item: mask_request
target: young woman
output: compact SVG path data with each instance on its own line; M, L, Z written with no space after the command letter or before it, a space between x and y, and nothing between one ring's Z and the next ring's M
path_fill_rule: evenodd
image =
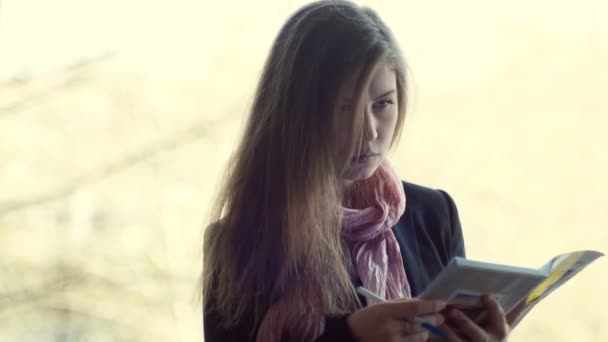
M449 341L504 341L510 330L499 304L491 298L485 298L489 316L486 326L479 326L458 311L445 312L443 303L414 299L454 256L465 256L462 233L455 204L447 193L402 181L386 159L388 149L396 144L402 130L408 100L405 63L395 39L388 28L373 10L344 1L331 0L312 3L300 9L283 26L275 40L264 68L244 133L230 164L210 225L205 231L202 281L204 332L206 342L225 341L426 341L429 333L407 320L413 316L422 316L446 329ZM388 299L389 303L375 303L357 295L355 289L359 284Z

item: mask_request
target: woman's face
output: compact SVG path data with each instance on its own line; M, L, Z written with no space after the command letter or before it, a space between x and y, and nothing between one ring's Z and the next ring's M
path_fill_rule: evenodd
M396 77L394 71L385 66L376 69L373 75L368 89L363 89L365 116L365 122L360 155L353 158L343 178L346 185L350 184L354 181L365 179L372 175L383 159L388 150L392 140L398 116L398 105ZM347 153L349 148L348 124L344 120L350 120L352 116L350 112L352 108L352 96L355 85L355 76L346 81L339 93L338 106L338 116L341 121L337 126L336 134L339 152L341 156Z

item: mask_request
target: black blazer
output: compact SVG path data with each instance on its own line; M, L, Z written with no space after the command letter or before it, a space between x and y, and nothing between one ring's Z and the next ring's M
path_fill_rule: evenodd
M462 231L456 206L452 199L445 191L431 189L403 181L406 197L406 210L396 225L392 228L394 232L400 248L413 296L419 295L454 256L465 257L465 251ZM220 318L216 313L204 310L203 316L204 324L204 336L206 342L256 341L247 335L253 324L251 320L245 320L238 326L228 330L219 327ZM348 315L327 317L325 332L315 341L319 342L340 341L355 341L346 322ZM357 276L354 280L355 285L360 285L361 281ZM359 296L362 302L366 304L365 297Z

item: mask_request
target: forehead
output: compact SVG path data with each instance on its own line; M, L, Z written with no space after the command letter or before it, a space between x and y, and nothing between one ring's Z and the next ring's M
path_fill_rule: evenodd
M368 89L363 89L363 94L373 99L388 91L393 90L396 86L396 78L395 71L387 65L381 65L373 71ZM340 91L341 97L346 100L352 100L356 84L358 73L354 73L346 79Z

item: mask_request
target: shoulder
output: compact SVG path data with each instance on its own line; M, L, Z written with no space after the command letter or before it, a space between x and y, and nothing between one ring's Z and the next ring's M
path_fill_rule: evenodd
M408 230L414 234L417 239L428 240L427 244L435 245L438 253L444 262L444 264L454 256L465 256L465 252L463 234L457 207L453 199L446 191L439 189L435 189L403 181L403 183L406 199L406 209L399 222L400 229Z
M225 217L222 219L210 222L203 230L203 240L205 244L208 244L217 239L220 232L225 225L226 221Z
M449 262L455 256L465 256L463 235L455 204L449 194L445 191L403 181L406 200L405 211L393 230L398 241L413 294L421 293Z
M404 188L406 199L406 211L409 210L421 214L431 214L441 220L450 220L453 213L456 209L455 203L449 194L445 190L435 189L404 181L402 181Z

